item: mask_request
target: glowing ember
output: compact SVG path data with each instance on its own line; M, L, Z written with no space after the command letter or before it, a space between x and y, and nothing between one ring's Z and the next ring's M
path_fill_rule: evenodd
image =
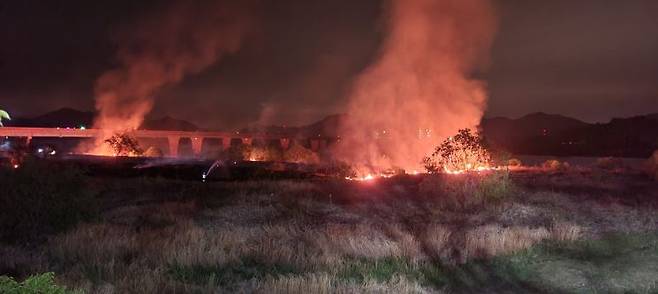
M378 178L386 178L391 177L390 175L378 174L379 175L368 174L364 176L350 177L345 177L346 180L355 181L363 181L361 182L368 181L372 181Z
M494 169L489 164L490 161L488 153L484 150L462 150L451 156L449 156L443 163L443 171L448 174L460 174L468 172L480 172Z
M463 174L469 172L479 172L495 170L498 168L487 166L479 166L475 168L473 168L456 170L452 170L445 167L444 168L444 172L447 174L457 175L458 174Z
M388 172L378 173L366 173L360 176L349 177L345 177L346 180L353 181L365 182L374 181L378 179L387 178L391 178L397 174L389 170ZM407 175L414 176L420 175L426 173L416 170L414 170L410 172L402 172Z

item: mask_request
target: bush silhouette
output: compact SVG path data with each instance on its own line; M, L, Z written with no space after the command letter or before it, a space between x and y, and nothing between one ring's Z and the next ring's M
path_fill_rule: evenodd
M431 173L435 173L443 171L470 171L477 170L481 167L488 167L491 163L491 157L484 140L479 134L472 134L470 129L460 129L458 134L443 141L430 156L424 158L423 162L427 171Z

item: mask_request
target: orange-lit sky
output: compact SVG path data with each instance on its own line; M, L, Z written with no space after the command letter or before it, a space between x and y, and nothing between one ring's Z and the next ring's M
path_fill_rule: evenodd
M613 117L658 112L658 0L603 1L598 0L554 1L500 0L496 2L500 23L493 47L491 65L477 74L488 82L490 99L487 116L517 116L536 111L565 114L588 121L606 121ZM227 128L255 122L297 124L309 123L329 114L345 111L347 93L355 77L375 59L382 40L381 1L269 0L256 3L252 12L256 27L246 37L240 50L201 72L187 77L180 83L166 87L157 94L154 115L170 114L212 128ZM132 25L142 16L163 6L166 1L47 1L26 0L0 2L0 107L8 110L15 116L28 116L66 106L86 110L94 109L93 90L95 81L102 73L115 66L116 32Z

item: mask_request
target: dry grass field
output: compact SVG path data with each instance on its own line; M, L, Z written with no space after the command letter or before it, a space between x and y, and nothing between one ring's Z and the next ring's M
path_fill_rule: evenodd
M4 205L7 212L3 222L18 221L32 225L6 227L0 247L0 273L21 280L36 273L55 272L57 284L88 293L518 293L656 293L658 289L658 183L641 173L622 169L569 168L561 169L536 168L476 175L432 176L428 175L402 176L368 182L357 182L325 178L298 180L262 180L206 183L156 178L99 178L76 174L47 176L36 185L32 169L21 175L3 173ZM51 203L67 202L63 207L25 198L30 193L43 195L60 190L58 185L78 185L58 195ZM66 211L54 216L42 216L31 207ZM12 219L11 213L22 213ZM22 206L20 201L32 201Z

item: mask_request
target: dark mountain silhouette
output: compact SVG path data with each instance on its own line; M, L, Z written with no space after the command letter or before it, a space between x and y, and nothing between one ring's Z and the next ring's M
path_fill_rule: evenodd
M319 121L310 125L302 127L302 135L305 137L315 137L319 136L333 138L340 136L339 131L340 127L348 118L348 116L344 114L338 114L334 115L330 115Z
M43 127L78 128L81 126L89 127L93 123L94 113L90 112L79 111L71 108L64 108L32 118L17 118L7 122L7 126L38 127Z
M269 133L267 134L280 135L301 138L320 137L331 138L335 138L339 136L338 133L341 125L348 116L344 114L337 114L333 115L330 115L319 121L309 125L296 127L280 126L253 126L240 130L246 132Z
M590 124L569 117L539 113L535 113L516 119L500 118L482 119L481 128L486 138L496 146L516 154L535 155L584 156L607 156L648 157L658 146L658 114L651 114L626 118L616 118L607 123Z
M492 144L515 154L532 155L576 156L604 156L649 157L658 147L658 113L624 118L614 118L610 122L591 124L572 118L560 115L540 113L532 113L517 119L498 117L482 119L480 127L484 135ZM288 136L292 138L305 138L314 137L335 138L339 136L340 125L349 119L348 115L339 114L329 116L313 124L297 127L275 126L252 126L241 131L257 132ZM47 127L68 127L73 128L93 125L94 112L84 112L69 108L64 108L32 118L19 118L6 122L6 126ZM202 129L192 123L168 117L145 121L141 129L197 131Z
M71 108L64 108L32 118L19 118L9 121L4 125L9 126L34 127L68 128L91 127L95 117L95 113L76 110ZM193 131L200 130L200 128L193 124L184 120L180 120L168 116L158 119L146 120L139 129L162 130L170 130Z
M552 132L562 132L587 127L588 124L579 120L559 115L547 114L539 112L526 115L518 119L499 118L485 119L482 121L481 126L491 132L505 131L501 135L526 137L537 136L542 136ZM509 132L510 127L514 132Z
M630 117L631 118L616 118L605 124L595 124L576 135L584 142L582 152L591 153L601 150L608 152L602 155L623 156L647 157L651 155L653 151L658 149L658 119L656 113L651 115Z
M651 114L626 118L616 118L607 123L590 124L576 119L560 115L541 113L532 113L517 119L499 117L482 119L480 127L487 140L497 147L519 155L589 156L649 157L654 150L658 149L658 114ZM339 125L350 118L346 115L333 115L311 125L298 128L305 137L314 137L318 135L331 138L338 136Z
M524 153L528 150L535 152L543 147L547 142L559 138L557 144L564 140L563 135L571 132L575 130L579 130L588 127L587 123L571 118L559 115L554 115L542 113L534 113L522 117L518 119L500 118L483 119L481 126L485 136L495 144L508 150L514 153Z

